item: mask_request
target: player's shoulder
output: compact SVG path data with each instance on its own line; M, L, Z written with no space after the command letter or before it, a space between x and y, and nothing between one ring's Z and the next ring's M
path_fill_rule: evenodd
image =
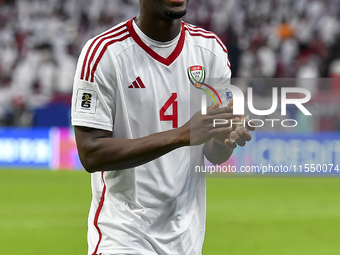
M124 21L107 30L96 36L95 36L87 41L83 48L78 61L79 73L80 79L84 79L93 82L95 74L100 69L103 73L105 70L108 74L112 70L113 66L112 56L118 56L122 52L128 47L130 46L131 42L129 39L131 36L128 30L127 25L128 21ZM110 50L110 54L106 53Z
M97 53L101 51L105 52L108 48L115 48L111 46L116 46L117 50L118 50L123 47L124 48L128 45L129 41L128 38L132 37L131 36L127 27L127 25L128 21L124 21L91 38L88 40L84 47L85 50L95 51L96 49Z
M220 38L213 32L194 25L184 22L183 21L183 26L185 30L186 34L186 40L187 40L194 45L208 48L208 49L216 51L216 53L223 52L228 53L228 51L226 47Z

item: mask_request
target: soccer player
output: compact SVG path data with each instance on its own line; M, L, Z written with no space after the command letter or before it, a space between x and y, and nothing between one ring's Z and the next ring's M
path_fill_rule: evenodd
M179 254L192 255L201 254L205 230L205 176L193 176L190 170L192 165L204 165L204 154L211 162L218 164L227 160L237 145L243 146L252 138L248 130L224 125L213 128L213 119L239 120L238 116L233 116L231 107L222 107L218 104L208 107L206 116L201 114L200 106L196 105L197 114L190 114L190 96L192 85L187 73L197 76L197 80L204 75L215 78L229 79L231 75L226 47L215 34L183 22L181 18L185 15L188 0L140 0L140 11L137 17L122 23L88 41L80 56L75 77L72 104L72 119L80 158L85 169L91 173L92 199L88 223L88 254L109 254L162 255Z

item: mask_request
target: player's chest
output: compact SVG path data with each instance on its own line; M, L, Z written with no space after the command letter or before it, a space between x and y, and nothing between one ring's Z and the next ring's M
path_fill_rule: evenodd
M152 65L148 64L131 66L127 72L121 74L121 86L122 96L129 112L133 112L155 114L159 114L162 120L162 113L166 114L169 110L175 114L176 110L179 115L184 115L188 117L191 108L197 108L195 105L199 103L201 93L194 85L192 77L196 77L198 82L205 74L203 70L201 73L200 70L192 71L192 66L200 67L204 70L203 63L186 61L169 66L158 64Z
M124 57L119 58L118 61L120 72L119 87L121 92L119 95L126 109L128 117L131 122L146 119L152 122L161 123L162 129L175 128L180 126L187 122L192 115L201 109L201 99L202 91L194 85L198 82L202 82L212 74L213 67L210 60L202 54L192 51L186 50L184 46L183 52L169 66L160 62L141 51L137 50Z

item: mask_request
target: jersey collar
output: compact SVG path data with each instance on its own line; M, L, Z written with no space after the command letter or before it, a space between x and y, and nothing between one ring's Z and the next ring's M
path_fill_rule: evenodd
M145 44L139 37L135 31L132 24L133 20L134 19L132 19L127 22L127 28L130 34L136 43L153 58L158 61L167 66L171 65L177 58L180 54L183 48L185 39L185 30L182 22L181 34L178 42L176 47L172 53L166 58L163 57L158 54Z

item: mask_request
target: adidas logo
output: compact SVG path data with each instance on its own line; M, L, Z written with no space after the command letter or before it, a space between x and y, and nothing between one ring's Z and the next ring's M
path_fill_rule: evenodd
M133 89L131 88L145 88L145 86L142 81L140 77L137 77L135 81L131 82L133 83L127 88Z

